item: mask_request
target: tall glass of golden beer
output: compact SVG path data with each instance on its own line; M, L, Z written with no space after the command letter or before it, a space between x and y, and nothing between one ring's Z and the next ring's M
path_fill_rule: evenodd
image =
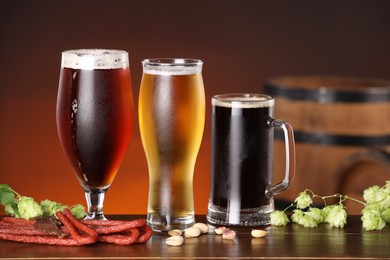
M149 190L147 219L150 226L157 231L162 231L177 228L182 229L194 224L193 176L195 163L203 135L205 118L205 96L202 75L202 61L195 59L147 59L142 61L143 69L139 98L139 122L142 141L148 164L149 178Z

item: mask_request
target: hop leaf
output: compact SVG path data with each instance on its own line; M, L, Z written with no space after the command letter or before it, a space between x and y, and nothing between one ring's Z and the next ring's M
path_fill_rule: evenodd
M36 202L35 202L33 198L25 196L22 196L19 201L18 206L18 210L21 218L27 219L28 220L35 217L41 216L43 215L43 211L39 204Z
M278 226L283 226L287 225L288 222L289 224L289 220L285 212L283 211L275 210L277 211L273 211L270 215L270 221L271 225Z
M19 213L18 206L16 203L11 203L13 204L7 204L4 208L4 209L6 213L15 217L19 218L21 217Z
M325 208L327 208L325 211L325 222L329 223L331 227L334 227L343 228L347 221L347 213L343 206L344 205L332 205Z
M296 207L299 209L304 209L310 206L313 202L311 196L305 191L304 191L299 194L299 195L295 200L294 202L296 202Z
M0 204L6 206L7 204L11 204L14 203L14 193L10 187L9 185L4 184L0 184Z

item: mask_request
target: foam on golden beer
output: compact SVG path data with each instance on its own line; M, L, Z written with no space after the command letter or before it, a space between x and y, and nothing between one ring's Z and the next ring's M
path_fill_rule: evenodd
M122 50L100 49L80 49L76 50L69 50L62 52L62 62L61 66L64 67L74 69L92 70L97 69L114 69L125 68L129 67L128 56L128 52Z
M201 74L203 61L196 59L192 59L164 58L160 59L156 58L157 59L147 59L142 62L144 66L143 72L147 74L156 75L188 75Z
M274 106L275 101L272 97L264 95L258 94L226 94L224 95L217 95L212 98L212 105L217 106L231 108L254 108L269 107Z

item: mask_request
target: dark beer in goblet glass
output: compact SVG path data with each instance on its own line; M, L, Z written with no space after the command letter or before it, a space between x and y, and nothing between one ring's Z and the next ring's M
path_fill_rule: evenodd
M132 135L133 125L133 101L128 56L127 51L94 49L84 49L80 50L63 51L58 91L56 117L58 133L61 144L86 195L88 207L87 219L105 219L103 211L103 204L106 191L111 185L123 159Z

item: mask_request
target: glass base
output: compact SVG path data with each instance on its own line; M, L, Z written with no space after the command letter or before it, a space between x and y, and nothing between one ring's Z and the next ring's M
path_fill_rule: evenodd
M107 219L103 213L104 212L88 212L85 218L83 219L86 220L107 220Z
M150 213L148 213L147 216L147 221L149 226L155 231L168 231L174 229L178 229L183 230L195 224L195 219L194 214L189 214L185 216L176 217L170 216L163 216Z
M219 225L223 225L230 226L228 225L245 226L261 226L270 224L270 215L274 210L274 203L264 206L257 208L233 210L228 211L226 208L222 208L212 204L213 203L209 203L207 217L207 221L212 224Z
M84 218L87 220L106 220L106 217L104 216L103 209L103 205L107 188L105 189L101 189L87 190L85 191L85 195L88 207L88 209L87 216Z

